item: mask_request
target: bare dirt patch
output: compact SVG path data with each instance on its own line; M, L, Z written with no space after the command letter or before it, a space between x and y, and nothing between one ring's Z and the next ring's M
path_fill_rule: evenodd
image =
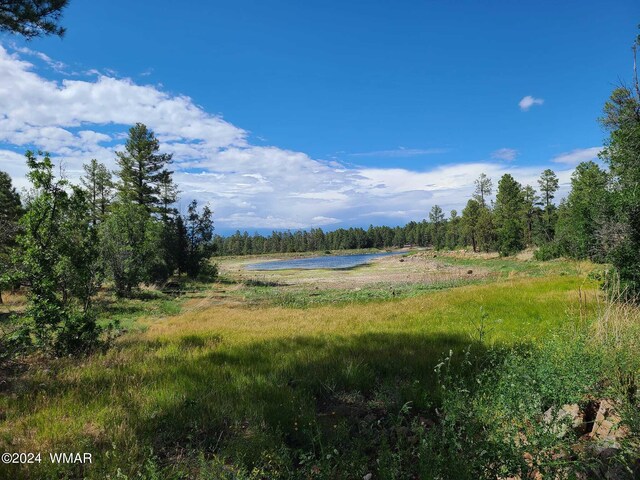
M441 282L484 278L491 274L488 268L475 268L471 270L465 266L450 265L434 257L434 253L425 251L405 256L390 256L374 259L370 263L346 270L315 269L310 270L250 271L245 269L246 265L253 262L256 258L236 259L221 259L219 265L221 273L237 281L252 282L285 286L325 289L354 289L383 283L396 284L429 284Z

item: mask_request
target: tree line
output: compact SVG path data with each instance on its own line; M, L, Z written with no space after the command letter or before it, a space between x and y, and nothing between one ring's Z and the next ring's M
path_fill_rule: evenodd
M615 89L604 107L604 115L599 119L608 136L599 155L603 166L591 160L578 164L571 177L570 193L557 204L555 198L559 188L558 176L549 168L542 172L536 186L522 185L511 174L504 174L498 181L495 199L490 199L494 189L493 180L482 173L475 182L475 191L460 214L452 209L447 218L441 207L434 204L425 220L418 222L412 221L403 226L338 229L330 232L318 228L301 231L273 231L270 236L239 231L228 237L216 235L213 240L217 255L237 255L350 249L402 247L406 245L442 249L470 248L474 251L497 251L502 255L513 255L529 247L537 247L535 255L538 260L547 260L561 256L611 264L620 280L620 285L626 296L637 300L640 293L640 88L636 77L633 87L622 86Z
M475 182L475 192L459 216L457 210L450 210L448 219L440 205L434 205L428 214L428 218L418 222L412 221L403 226L391 227L370 225L366 230L362 228L338 229L325 233L321 228L295 231L274 231L268 236L239 231L228 237L216 235L213 240L217 255L235 255L375 248L388 248L408 246L431 247L437 250L471 247L475 251L493 251L497 249L505 255L515 253L529 245L542 245L552 239L557 216L556 207L553 200L560 183L552 170L544 170L538 183L541 196L532 186L521 187L509 173L501 178L495 202L488 200L493 192L493 181L483 173Z
M113 173L95 159L84 165L84 173L78 186L57 175L49 154L26 152L26 160L31 188L22 200L5 172L0 172L0 303L2 290L25 288L29 305L16 330L11 333L11 341L25 348L29 346L58 354L83 351L95 347L102 332L97 323L93 303L101 287L106 284L120 297L130 297L141 284L163 284L173 275L193 277L216 275L215 268L207 261L213 252L213 221L210 206L199 208L196 201L191 202L185 215L181 215L174 206L179 193L170 168L172 156L159 152L159 142L152 131L140 123L131 128L123 150L116 153L118 169Z

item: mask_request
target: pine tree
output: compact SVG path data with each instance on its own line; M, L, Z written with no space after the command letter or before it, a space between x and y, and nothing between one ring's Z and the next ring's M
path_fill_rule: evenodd
M2 289L8 287L12 282L9 274L11 267L11 250L15 243L15 239L18 232L18 221L23 212L19 194L12 185L11 178L7 173L0 171L0 304L3 304L2 293Z
M541 194L541 198L540 200L543 207L542 224L542 231L545 241L549 242L553 240L556 220L556 207L552 202L559 187L559 181L555 173L551 169L547 169L542 172L541 177L538 181Z
M167 169L172 160L172 155L159 153L159 143L154 134L144 124L138 123L129 130L129 136L123 152L117 152L117 162L120 168L117 174L119 178L117 185L118 194L121 201L126 202L133 202L145 208L150 213L161 213L165 207L165 203L170 203L172 188L172 172ZM163 197L163 188L165 196Z
M93 224L95 225L104 220L107 210L112 198L113 185L111 174L104 164L100 163L96 159L92 159L89 164L82 165L85 173L81 180L87 194L90 205Z
M450 211L449 221L447 225L446 244L447 249L453 249L460 245L460 227L461 219L458 214L456 209Z
M163 221L167 222L169 218L176 216L178 212L176 208L171 206L177 201L179 192L177 186L173 181L171 172L167 170L163 170L160 175L158 183L159 191L160 210Z
M607 173L595 163L591 161L579 163L571 177L571 190L565 202L560 205L556 239L561 254L576 258L598 258L598 246L597 229L607 216L608 195L607 186L609 181Z
M20 197L18 193L12 185L11 177L7 173L0 171L0 221L17 221L22 212Z
M207 204L199 214L197 201L193 200L189 206L184 224L186 229L187 251L186 273L191 277L197 277L205 268L205 262L210 258L213 253L213 222L212 217L213 213ZM237 244L234 248L236 254L249 253L250 247L248 232L241 234L238 230L235 235ZM293 242L289 241L289 246L293 247ZM291 236L290 232L287 233Z
M634 81L633 88L623 87L615 89L604 107L604 116L600 119L601 123L610 133L600 157L609 164L612 186L611 190L612 210L613 215L601 226L600 238L609 240L610 244L607 253L608 260L613 264L620 276L621 287L626 290L631 298L640 301L640 120L640 85L638 81L637 62L637 50L640 45L640 34L634 41L632 48L633 53Z
M486 199L491 195L493 186L492 180L485 174L481 173L478 179L475 180L475 191L473 197L481 206L486 207L487 205Z
M162 242L162 223L150 216L143 206L130 202L118 202L113 205L108 216L100 226L99 244L109 272L114 281L117 296L129 297L137 286L143 282L149 283L154 281L157 272L166 272L164 254Z
M479 202L474 199L470 199L463 210L462 217L462 226L464 235L466 236L471 243L474 252L478 251L478 222L480 214L480 210L483 208Z
M480 207L476 226L477 234L478 249L487 252L495 250L496 246L496 230L493 212L488 208L484 207Z
M58 24L63 10L68 3L68 0L0 0L0 31L7 31L13 33L19 34L29 39L45 35L53 35L64 36L65 29Z
M433 205L433 206L429 214L429 219L431 223L433 231L432 239L433 247L437 250L443 247L444 239L444 221L445 217L442 208L438 205Z
M509 174L504 174L499 182L494 213L495 217L496 232L498 239L498 248L501 255L511 255L525 248L523 213L524 209L524 203L522 189L521 185Z
M523 190L523 202L525 221L525 244L529 245L533 244L534 232L534 228L540 212L537 206L539 199L534 188L528 184Z

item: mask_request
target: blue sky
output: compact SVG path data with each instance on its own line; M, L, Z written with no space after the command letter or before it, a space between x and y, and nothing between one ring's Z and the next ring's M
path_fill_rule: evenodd
M29 42L7 35L0 36L0 113L0 169L8 170L22 187L26 184L19 154L30 146L50 150L65 166L68 177L77 178L81 163L94 156L113 167L113 151L119 148L129 123L146 122L163 141L163 149L174 153L176 176L183 191L184 206L191 197L213 204L218 231L345 226L400 223L424 218L433 203L460 210L472 190L473 179L483 170L496 180L508 171L523 183L534 183L542 168L555 168L565 186L577 161L593 158L605 137L595 120L615 83L632 78L630 46L640 22L640 4L636 1L527 2L487 1L430 2L422 1L238 1L220 2L141 2L72 0L62 20L68 31L64 39L48 38Z

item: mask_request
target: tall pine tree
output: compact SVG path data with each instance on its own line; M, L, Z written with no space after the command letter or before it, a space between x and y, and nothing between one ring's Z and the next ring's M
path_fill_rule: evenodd
M475 180L475 191L473 197L481 206L486 207L487 205L487 198L491 195L493 186L492 180L485 173L481 173L478 179Z
M542 235L542 241L548 242L553 241L555 225L557 219L556 210L553 200L559 187L559 181L555 173L550 169L544 169L538 182L540 193L540 204L543 206L541 231Z
M82 185L87 193L88 200L90 205L92 221L94 225L104 220L107 210L112 198L113 186L111 173L104 164L100 163L96 159L92 159L89 164L82 165L86 174L81 178Z
M499 181L494 212L498 241L498 249L501 255L511 255L525 248L523 212L524 210L524 201L521 185L509 174L505 174Z
M120 202L132 202L144 207L149 213L161 213L172 197L166 193L171 192L172 172L167 169L172 160L172 154L159 154L159 142L152 131L143 124L138 123L129 130L129 136L123 152L116 152L119 169L117 173L119 180L116 186ZM163 189L165 194L163 199Z

